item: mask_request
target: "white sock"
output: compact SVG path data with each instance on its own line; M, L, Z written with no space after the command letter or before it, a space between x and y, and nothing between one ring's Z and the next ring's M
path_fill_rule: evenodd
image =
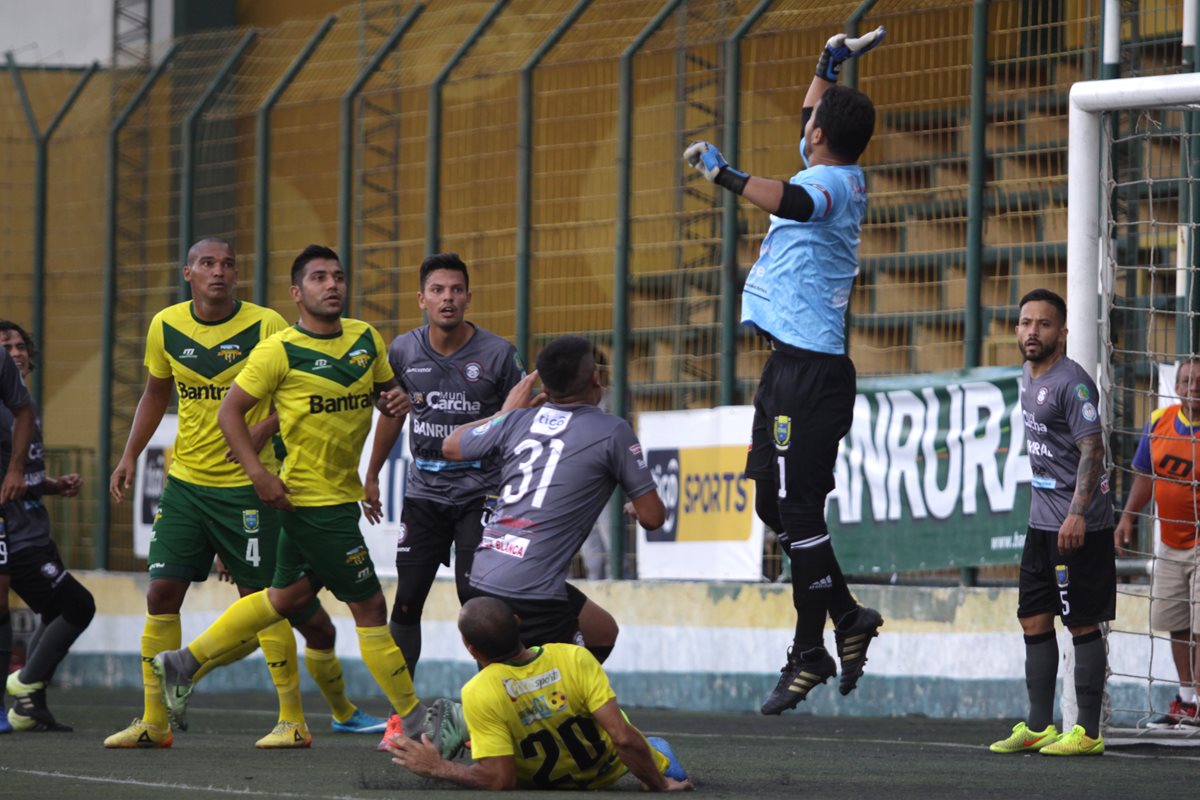
M1197 692L1195 687L1191 686L1185 687L1181 686L1178 693L1181 701L1184 703L1188 703L1193 704L1197 703Z

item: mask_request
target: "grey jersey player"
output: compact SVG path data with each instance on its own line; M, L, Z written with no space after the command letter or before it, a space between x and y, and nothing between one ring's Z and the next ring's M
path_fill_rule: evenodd
M1099 397L1094 383L1081 366L1065 357L1067 305L1057 293L1039 288L1023 296L1015 332L1025 362L1021 386L1021 402L1033 480L1031 517L1021 561L1017 615L1024 634L1026 683L1029 702L1029 717L1015 725L1009 736L989 746L993 753L1039 752L1054 756L1099 755L1105 750L1098 726L1108 660L1100 626L1116 617L1115 562L1111 501L1104 469L1104 437L1099 421ZM1071 632L1075 657L1074 683L1078 706L1078 723L1069 731L1059 732L1052 722L1059 655L1053 619L1057 615ZM1095 335L1090 330L1076 335Z
M388 350L389 363L411 401L410 449L413 459L406 486L396 555L397 587L389 625L394 640L404 654L410 670L414 670L421 652L421 614L440 562L448 565L453 545L456 583L460 602L466 601L471 563L482 532L482 519L497 482L499 462L494 458L462 462L445 459L441 450L442 441L456 426L492 415L501 407L510 390L526 375L517 350L507 341L464 320L471 301L467 265L454 253L430 255L421 265L418 305L428 315L429 323L395 338ZM375 484L400 431L397 421L386 419L379 425L365 482Z
M46 475L40 426L32 400L24 406L35 420L33 438L14 445L14 411L6 400L0 404L0 457L4 462L23 461L24 479L28 487L26 495L0 506L0 677L6 678L6 691L15 699L0 727L22 731L68 731L72 728L58 722L46 704L46 686L75 640L89 625L96 611L93 596L67 571L51 536L49 515L41 499L47 495L77 496L81 486L80 475L72 473L55 478ZM37 351L29 334L16 323L0 319L0 347L4 363L0 365L0 383L11 383L10 366L20 371L17 385L32 372ZM8 605L10 586L41 619L43 627L28 650L24 666L9 674L12 634ZM10 392L0 389L0 396L7 398ZM14 451L25 457L12 459Z
M457 429L442 445L446 458L469 461L497 453L503 460L497 509L488 523L475 557L471 578L472 592L506 599L522 622L522 640L534 644L562 641L586 645L602 662L611 650L618 631L612 617L566 581L568 567L616 485L624 489L641 524L650 530L661 526L665 511L635 435L627 422L598 409L602 388L589 341L568 335L550 342L537 357L537 370L513 390L500 414ZM539 377L546 393L533 399L530 389Z

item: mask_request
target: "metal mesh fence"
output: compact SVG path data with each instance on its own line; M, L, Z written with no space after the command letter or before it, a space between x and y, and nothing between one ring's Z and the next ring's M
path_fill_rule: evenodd
M767 352L759 341L734 330L734 353L723 342L722 197L679 159L687 141L726 139L727 42L745 22L738 58L739 145L728 160L753 174L784 178L798 171L801 103L824 39L844 27L863 3L753 0L529 0L417 3L371 0L268 26L197 34L180 39L160 75L143 86L162 51L140 67L101 70L79 96L49 145L44 388L48 440L101 453L106 431L109 462L94 469L101 481L121 451L145 379L142 348L149 317L180 296L181 237L226 236L238 246L243 298L259 297L291 317L288 268L294 254L312 241L340 247L352 273L352 313L376 325L387 339L420 323L416 266L430 250L457 250L472 268L473 321L505 337L521 337L529 361L550 337L584 333L627 378L622 407L630 411L712 406L726 389L734 402L749 402ZM862 161L871 193L850 313L849 349L861 375L902 374L1014 362L1011 335L1016 300L1035 285L1062 290L1065 282L1066 100L1071 82L1098 76L1099 0L994 0L981 23L967 0L882 0L867 6L858 30L887 25L888 41L846 76L872 97L878 110L875 136ZM7 266L2 314L24 321L34 314L35 145L13 80L0 79L0 256ZM1159 74L1180 69L1181 2L1123 3L1122 75ZM80 77L77 71L21 67L36 118L46 126ZM741 276L752 265L770 220L765 213L739 200L735 265ZM114 506L106 563L116 569L134 567L127 511ZM110 125L128 111L116 140L111 218L104 170ZM97 386L111 367L112 410L106 430L96 410ZM1169 149L1147 146L1138 161L1172 173ZM115 257L111 310L102 303L108 239ZM521 236L528 233L528 281L521 283ZM622 206L621 154L628 155L629 195ZM621 253L622 207L628 207L628 253ZM632 91L624 93L621 58L628 53ZM189 114L195 119L193 150L185 150ZM258 130L264 108L274 96L265 135ZM106 312L112 315L112 341L102 341ZM522 74L526 66L531 95L523 101ZM627 330L613 330L627 310ZM628 293L616 294L626 270Z

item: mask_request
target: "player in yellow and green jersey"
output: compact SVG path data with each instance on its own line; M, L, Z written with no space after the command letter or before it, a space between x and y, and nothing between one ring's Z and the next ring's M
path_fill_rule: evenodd
M346 296L345 274L335 253L325 246L309 245L293 263L291 293L299 309L299 322L259 344L221 403L217 419L233 453L245 469L261 502L280 511L281 521L276 569L270 589L243 597L186 648L160 653L153 666L161 678L165 702L173 709L185 709L196 673L242 640L305 609L322 586L348 605L355 620L363 660L402 720L404 733L417 736L426 732L441 744L443 705L433 714L416 696L407 666L387 627L387 605L359 526L360 502L377 514L379 507L378 489L366 495L357 470L377 399L388 416L404 416L410 407L390 368L379 332L362 321L341 318ZM263 462L246 417L253 408L273 402L288 455L278 476ZM462 745L453 739L444 742L451 751Z
M463 687L462 706L475 763L469 766L445 760L431 744L396 737L388 746L395 762L415 773L479 789L605 789L629 772L639 780L643 789L653 791L685 791L694 787L669 745L662 738L648 738L629 723L599 662L586 648L561 642L526 649L519 636L520 620L502 599L477 596L463 605L457 624L468 652L483 666Z
M182 272L194 299L165 308L152 319L147 336L145 361L149 374L121 460L110 478L110 494L120 503L134 478L136 460L162 419L174 389L178 394L179 430L151 540L148 561L150 580L141 646L145 712L128 727L104 740L107 748L170 747L174 738L151 661L160 651L177 648L181 642L180 610L190 582L206 580L216 555L222 559L242 595L266 588L275 572L278 512L262 503L240 463L228 457L226 441L217 424L217 411L233 380L262 341L288 326L278 312L235 299L237 272L234 249L227 241L210 237L193 244ZM277 728L257 743L261 747L306 747L311 741L301 706L295 637L288 623L283 621L256 636L246 636L222 655L221 664L239 659L261 645L281 701ZM315 602L291 618L307 639L306 660L311 674L332 706L335 728L381 730L384 722L359 711L345 696L341 667L334 654L335 630L326 612ZM277 469L271 440L278 426L268 401L248 409L246 420L253 428L253 445L268 469ZM186 717L179 717L175 727L186 729Z

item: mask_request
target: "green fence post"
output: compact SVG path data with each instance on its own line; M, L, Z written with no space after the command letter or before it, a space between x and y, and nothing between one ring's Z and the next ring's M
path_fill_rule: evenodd
M310 58L320 43L336 21L336 15L329 15L324 21L273 88L257 112L256 125L255 257L255 304L266 305L268 296L269 242L269 208L270 198L269 175L270 151L270 116L273 108Z
M845 30L848 37L856 37L859 33L859 24L864 16L876 5L877 0L864 0L847 19ZM855 89L858 85L858 71L859 63L858 59L851 59L844 64L843 71L846 85Z
M399 42L425 8L425 3L417 3L408 12L360 72L353 83L342 96L340 109L339 170L340 184L338 196L338 252L348 285L351 280L353 261L351 235L353 218L354 120L354 103L367 82ZM349 314L353 304L353 293L348 294L345 313Z
M97 451L98 480L106 483L111 465L112 402L117 257L116 244L118 189L118 148L120 132L130 117L147 95L179 50L179 43L173 43L160 62L150 71L131 99L115 118L108 131L105 165L106 169L106 193L105 256L102 317L99 439ZM108 552L111 504L106 492L102 491L94 538L96 553L96 567L106 569L109 563Z
M517 216L516 263L516 335L514 344L523 358L528 359L530 354L530 242L531 238L533 110L533 73L542 60L590 5L591 0L580 0L522 66L520 75Z
M619 69L617 184L612 347L612 414L623 418L628 415L627 402L628 314L630 230L633 88L633 59L641 48L683 0L668 0L621 55ZM615 501L610 519L610 577L620 579L624 574L623 565L625 550L622 534L625 522L618 492L614 494Z
M440 252L440 172L442 89L451 72L485 32L507 4L508 0L497 0L438 73L430 87L427 134L426 201L426 255Z
M721 337L718 405L728 406L734 404L736 383L737 303L737 296L740 273L737 257L739 232L738 227L738 198L733 192L723 191L722 196L722 224ZM725 42L725 93L723 146L734 164L738 163L738 153L740 145L740 88L741 80L740 45L743 38L772 4L774 0L761 0Z
M193 213L196 163L196 131L200 117L207 108L232 72L240 59L256 38L256 31L248 31L239 41L203 94L187 114L181 127L181 167L179 211L179 267L186 263L188 252L193 242L194 230ZM189 287L180 276L178 297L181 302L190 299Z
M40 130L18 65L11 51L6 54L6 60L36 146L34 207L32 304L30 325L33 338L44 350L46 346L44 325L45 303L45 258L47 225L46 220L48 159L50 139L91 78L99 68L98 62L93 62L85 71L45 130ZM32 375L31 391L38 402L43 402L43 370L35 370Z

